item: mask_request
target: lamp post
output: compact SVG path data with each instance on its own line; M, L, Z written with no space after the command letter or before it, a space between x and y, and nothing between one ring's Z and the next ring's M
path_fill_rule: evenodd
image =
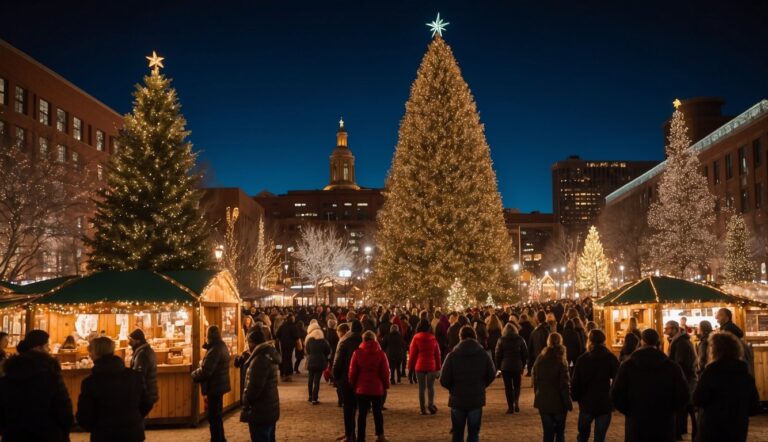
M519 271L520 269L520 264L518 263L513 263L512 267L513 271L516 275L516 291L518 296L520 296L520 275Z
M224 246L220 244L215 247L214 251L214 255L216 259L216 261L220 263L223 256L224 250Z
M625 283L624 282L624 273L625 267L623 264L619 266L619 268L621 272L621 284Z

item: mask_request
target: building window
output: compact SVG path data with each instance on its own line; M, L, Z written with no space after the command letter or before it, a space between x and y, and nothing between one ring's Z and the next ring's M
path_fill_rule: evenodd
M714 184L719 184L720 182L720 175L719 160L718 162L717 160L713 162L713 178Z
M16 147L23 150L25 146L26 142L26 133L25 129L20 127L16 127L16 144L15 142Z
M117 140L113 138L112 144L112 148L113 154L115 154L117 153L119 149L118 142Z
M761 183L756 183L755 186L755 208L758 209L762 207L763 197L763 184Z
M44 157L47 156L48 152L48 139L44 137L39 137L38 141L39 151L40 155Z
M6 89L7 91L7 82L4 78L0 78L0 105L4 105L7 104L6 95L7 97Z
M96 148L99 152L104 150L104 144L105 138L104 134L105 133L100 130L96 130Z
M22 114L26 114L26 105L27 91L20 86L16 86L15 91L15 112Z
M45 100L41 99L39 101L38 117L38 121L43 124L50 125L50 103Z
M740 196L741 202L740 200L741 206L741 212L743 213L748 211L749 210L748 203L749 202L748 197L748 191L744 188L741 192Z
M734 199L730 192L726 192L725 199L726 208L731 209L733 208L734 203Z
M348 179L349 181L349 167L348 163L345 162L343 166L343 180L347 181Z
M730 153L729 153L725 155L725 167L726 179L731 179L733 176L733 170L732 157Z
M103 179L103 166L99 164L98 166L97 164L97 179L100 181L104 180Z
M761 164L762 156L762 152L761 139L758 138L754 140L752 144L753 148L753 167L758 168Z
M67 112L62 109L57 109L57 130L60 132L66 133L67 131Z
M57 148L57 162L62 163L66 162L66 146L62 145L58 145Z
M739 167L739 175L741 176L745 175L747 171L747 167L746 148L747 147L743 146L738 149Z
M79 154L76 152L72 152L71 155L71 161L75 170L79 171L80 169L79 158Z
M83 216L80 216L76 217L76 228L78 232L82 232L83 228L83 224L84 224L83 220Z
M76 117L73 117L73 136L76 140L81 141L82 141L82 120Z
M706 165L704 165L702 171L703 176L708 180L709 177L708 172L708 166Z

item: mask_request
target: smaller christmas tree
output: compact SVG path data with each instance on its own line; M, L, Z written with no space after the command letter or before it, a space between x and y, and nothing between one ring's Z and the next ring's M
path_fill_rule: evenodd
M730 218L727 224L726 241L725 270L725 277L728 282L733 284L752 281L755 275L754 269L754 264L750 258L748 243L748 234L745 222L741 215L734 214Z
M459 312L462 311L470 306L470 300L467 294L467 290L456 277L448 292L448 296L446 300L446 306L451 310Z
M598 293L600 289L608 286L610 282L610 276L608 268L608 261L605 256L603 247L596 227L592 226L589 231L584 246L582 253L578 260L577 269L577 288L590 291L594 294Z
M495 308L496 306L495 302L491 293L489 292L487 297L485 301L485 306L487 307L491 307Z

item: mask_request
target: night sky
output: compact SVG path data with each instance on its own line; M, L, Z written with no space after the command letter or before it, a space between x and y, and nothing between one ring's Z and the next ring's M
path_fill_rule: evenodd
M336 123L342 114L348 128L350 146L356 156L358 184L370 187L382 187L396 145L398 126L417 69L431 37L425 25L438 11L450 24L443 36L452 47L481 112L506 208L551 211L550 165L574 153L590 159L646 160L663 158L662 123L670 116L674 97L720 96L726 99L725 113L737 114L768 95L768 2L644 1L640 2L608 1L360 1L125 1L121 2L4 0L0 9L3 19L0 36L121 113L130 111L132 86L148 71L145 58L153 49L166 58L164 72L175 80L194 145L209 169L209 185L240 187L252 195L266 188L277 194L292 189L322 188L328 180L327 160L335 144Z

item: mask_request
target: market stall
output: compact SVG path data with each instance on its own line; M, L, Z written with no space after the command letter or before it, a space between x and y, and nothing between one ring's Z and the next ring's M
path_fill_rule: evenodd
M13 353L17 344L24 336L27 330L27 313L28 305L36 299L49 293L75 277L62 277L21 285L4 282L0 282L0 330L9 334L9 351Z
M729 294L712 286L666 276L650 276L627 284L595 301L595 319L605 331L608 343L612 351L618 355L623 344L623 340L631 317L635 317L640 329L653 328L662 336L664 324L670 320L680 321L684 316L688 327L697 328L701 321L708 320L716 329L718 325L715 315L720 308L729 308L733 314L733 322L745 331L747 340L753 345L755 377L761 400L768 400L768 312L766 304L746 298ZM757 332L761 319L765 328L764 332Z
M66 385L75 404L80 391L81 382L89 373L92 366L87 349L89 339L98 336L108 336L116 342L116 354L130 364L132 351L128 344L128 333L137 328L142 329L157 356L159 400L148 417L149 423L160 424L196 423L205 415L204 404L198 388L191 380L190 372L197 367L202 356L206 328L210 325L219 325L223 337L233 355L241 351L243 346L239 320L240 299L230 274L225 271L181 271L160 273L142 270L98 272L85 277L70 280L50 292L27 303L27 327L46 330L50 334L52 354L61 362ZM232 391L224 397L224 407L231 408L239 403L239 376L231 361L230 372Z

